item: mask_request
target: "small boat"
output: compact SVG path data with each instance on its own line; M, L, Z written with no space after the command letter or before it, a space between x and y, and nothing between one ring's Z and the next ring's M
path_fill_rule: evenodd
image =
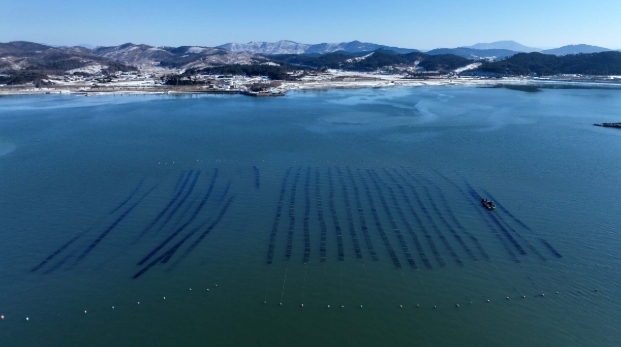
M481 204L488 210L494 210L496 207L495 203L492 201L482 198L481 200Z

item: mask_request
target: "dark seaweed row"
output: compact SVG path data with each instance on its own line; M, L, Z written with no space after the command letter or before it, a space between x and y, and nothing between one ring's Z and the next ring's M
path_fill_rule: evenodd
M396 184L400 191L403 197L410 212L414 217L416 221L423 233L436 259L442 267L447 266L440 254L432 238L417 212L414 209L410 199L407 194L403 186L392 176L388 170L384 170L390 179L392 181Z
M148 194L156 188L156 185L148 191L135 203L123 212L111 225L90 244L76 260L75 263L79 262L95 248L121 221L145 198Z
M337 167L337 171L338 175L342 188L345 202L349 228L352 239L354 246L357 259L362 259L362 255L360 247L353 220L353 216L349 199L348 191L341 171L339 167Z
M187 191L179 201L177 204L171 211L163 222L160 227L160 230L166 225L177 212L181 206L182 206L193 191L200 175L201 175L201 171L197 171L197 172L192 181L188 190ZM216 173L217 175L217 170Z
M440 173L436 171L437 174L455 187L477 212L484 221L488 229L496 236L510 256L516 263L522 262L517 258L515 254L508 245L506 241L498 231L491 225L489 221L486 217L486 214L479 206L475 205L462 188L454 182L450 180L446 177Z
M359 193L358 187L356 183L349 167L346 167L347 172L354 189L354 196L356 201L356 205L361 223L361 227L363 232L367 246L373 260L378 261L379 259L372 243L364 215L360 198Z
M114 213L122 207L128 202L130 201L135 194L136 193L137 193L142 186L146 178L145 176L139 183L126 199L119 205L115 208L109 213L110 215Z
M174 250L167 251L167 256L162 261L162 263L167 263L174 254L179 247L192 235L206 224L206 222L194 229L180 241ZM205 204L211 195L215 185L216 180L218 173L218 169L216 168L211 180L208 190L201 203L203 205ZM230 184L230 180L224 190L224 195L217 201L218 205L222 200L222 198L227 194Z
M289 214L289 226L287 239L286 252L286 258L288 261L291 256L293 241L293 237L295 229L295 202L298 182L302 167L299 167L294 177L294 181L292 187L290 199Z
M75 255L76 251L74 251L72 252L63 258L56 264L52 267L43 272L43 275L46 275L51 273L59 268Z
M35 272L36 271L42 267L66 249L72 244L80 238L87 231L83 231L64 244L54 252L51 254L40 263L36 266L29 271Z
M161 259L161 263L166 264L180 247L184 243L193 235L200 230L206 225L208 224L209 220L208 220L203 223L195 228L191 231L175 245L165 252L165 257ZM171 270L172 268L186 257L193 248L193 247L187 250L167 271ZM226 195L228 191L228 187L230 186L230 181L229 181L224 191L224 195ZM219 199L217 202L218 207L223 199Z
M328 169L329 187L329 205L335 227L336 235L337 239L338 255L339 262L344 260L344 251L342 234L342 230L338 219L334 202L334 189L333 180L330 167Z
M361 173L359 169L357 169L358 176L359 176L363 184L375 222L376 226L392 260L396 267L396 268L401 269L400 261L398 259L384 231L382 226L376 209L374 203L369 187L364 177Z
M449 216L456 226L471 239L481 253L485 259L489 260L489 256L483 248L476 237L466 230L464 226L461 224L452 210L443 192L438 185L434 184L433 182L428 180L424 177L419 175L418 177L424 180L429 184L435 188L438 193L443 204Z
M408 221L397 199L393 189L378 176L377 175L378 180L387 188L392 201L398 213L403 224L405 225L406 229L411 236L415 244L421 258L426 266L430 269L432 269L432 266L424 251L424 250L415 232ZM387 170L383 169L385 173L389 175Z
M259 169L255 166L253 166L253 168L255 176L255 186L257 189L260 188L260 176Z
M413 193L416 200L424 214L434 230L438 235L448 251L459 265L463 265L463 263L451 246L447 239L438 227L433 219L431 215L423 203L416 189L400 172L395 169L396 174L410 187L410 189Z
M504 226L509 230L519 237L526 246L543 261L547 260L534 246L510 225L508 223L502 216L498 214L497 217Z
M278 227L281 215L281 214L288 178L292 169L291 166L287 171L283 179L278 203L277 207L277 211L270 236L268 252L267 263L271 264L273 260L274 248L275 240Z
M195 220L210 196L213 190L214 185L218 174L218 170L217 167L214 171L210 185L206 193L201 202L197 207L189 219L182 226L178 228L148 254L140 261L139 260L138 265L143 265L147 261L167 244L175 237L180 233Z
M316 168L316 198L318 217L321 229L320 238L320 258L321 262L326 262L326 250L327 232L327 228L323 214L322 202L320 184L320 175L319 170L320 169Z
M303 263L305 264L309 262L310 256L310 230L309 226L310 212L311 205L310 204L310 185L311 167L307 167L307 171L306 173L304 193L305 193L305 202L304 225L304 247L305 245L304 252Z
M432 207L432 208L441 221L451 233L464 250L474 261L478 261L478 258L473 253L460 236L446 219L438 207L435 201L432 197L427 186L422 184L415 175L406 169L403 169L418 185L422 187L424 192Z
M186 173L186 172L187 171L183 170L177 181L173 190L173 193L176 192Z
M403 236L400 231L393 217L389 207L383 194L377 178L375 172L368 169L366 171L368 175L373 183L378 193L383 207L385 212L388 217L394 233L397 237L399 242L408 262L412 268L417 269L417 266L411 254Z
M195 241L186 251L183 256L187 256L213 229L220 221L226 212L233 200L233 197L231 197L221 211L217 218ZM151 268L159 262L167 262L170 258L170 257L177 249L182 243L182 241L168 251L164 253L152 261L146 266L134 275L132 278L136 279L145 273ZM188 234L186 239L194 233ZM196 232L197 228L194 232Z
M182 193L194 171L190 170L188 174L174 196L165 207L151 222L136 238L134 241L135 242L147 233L165 214L170 208L177 200Z
M518 251L521 255L526 255L526 252L524 250L508 231L500 222L491 210L490 213L486 213L492 221L496 224ZM464 183L466 184L471 195L476 201L480 201L482 198L480 194L464 179Z
M528 226L516 217L509 211L497 200L488 192L485 190L482 191L491 198L495 203L497 207L508 215L518 224L527 230L532 231ZM523 239L532 250L539 256L545 260L545 258L527 241L515 229L511 228L519 237ZM560 254L548 243L542 239L540 239L546 246L556 257L561 258ZM506 222L504 223L509 225Z
M558 251L553 248L551 244L549 244L546 240L542 239L539 240L558 258L562 258L562 256Z
M493 200L497 207L510 216L513 220L524 228L529 231L532 231L527 225L517 218L509 211L497 200L488 192L485 190L482 191L486 194Z

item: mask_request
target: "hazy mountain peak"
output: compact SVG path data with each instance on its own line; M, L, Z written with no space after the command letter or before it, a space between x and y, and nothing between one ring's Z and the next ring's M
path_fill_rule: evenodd
M503 49L510 50L518 52L530 52L541 51L541 49L525 46L517 42L510 40L505 40L503 41L499 41L488 43L478 43L474 45L465 47L467 48L480 49L484 50L485 49Z
M275 42L258 42L252 41L246 44L228 43L217 47L225 49L231 52L243 52L257 54L306 54L317 53L321 54L330 53L338 51L343 51L351 53L364 52L370 52L382 48L393 50L400 53L407 53L416 51L417 50L392 47L370 43L365 43L357 40L349 42L335 43L305 44L287 40L283 40Z

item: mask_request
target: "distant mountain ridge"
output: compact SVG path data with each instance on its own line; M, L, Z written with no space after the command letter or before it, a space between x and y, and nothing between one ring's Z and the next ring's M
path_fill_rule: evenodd
M449 54L453 54L465 58L478 60L482 59L491 60L497 60L512 56L520 52L504 49L475 49L467 47L459 47L457 48L440 48L425 52L425 53L430 55Z
M257 54L267 54L271 55L278 54L323 54L341 51L349 53L370 52L380 49L387 50L391 50L401 54L416 52L419 50L395 47L371 43L366 43L358 41L334 43L306 44L285 40L274 42L257 42L253 41L246 44L232 43L228 43L216 47L233 52L243 52Z
M558 48L540 51L545 54L559 55L577 54L592 53L597 53L611 51L610 49L602 47L595 46L584 44L580 44L576 45L569 45Z
M509 50L517 52L537 52L542 50L540 49L526 46L514 41L508 40L503 41L499 41L488 43L478 43L474 45L470 46L466 46L465 48L469 48L483 50L496 49L500 49Z

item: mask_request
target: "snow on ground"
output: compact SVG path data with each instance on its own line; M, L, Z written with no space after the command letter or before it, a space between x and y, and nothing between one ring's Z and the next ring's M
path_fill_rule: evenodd
M460 68L454 70L455 74L459 74L465 71L472 70L476 69L482 65L482 63L480 62L475 62L477 63L470 64Z
M101 74L101 71L108 68L109 67L105 65L95 64L94 65L90 65L80 68L78 68L66 71L67 74L72 74L77 72L80 73L97 74Z

